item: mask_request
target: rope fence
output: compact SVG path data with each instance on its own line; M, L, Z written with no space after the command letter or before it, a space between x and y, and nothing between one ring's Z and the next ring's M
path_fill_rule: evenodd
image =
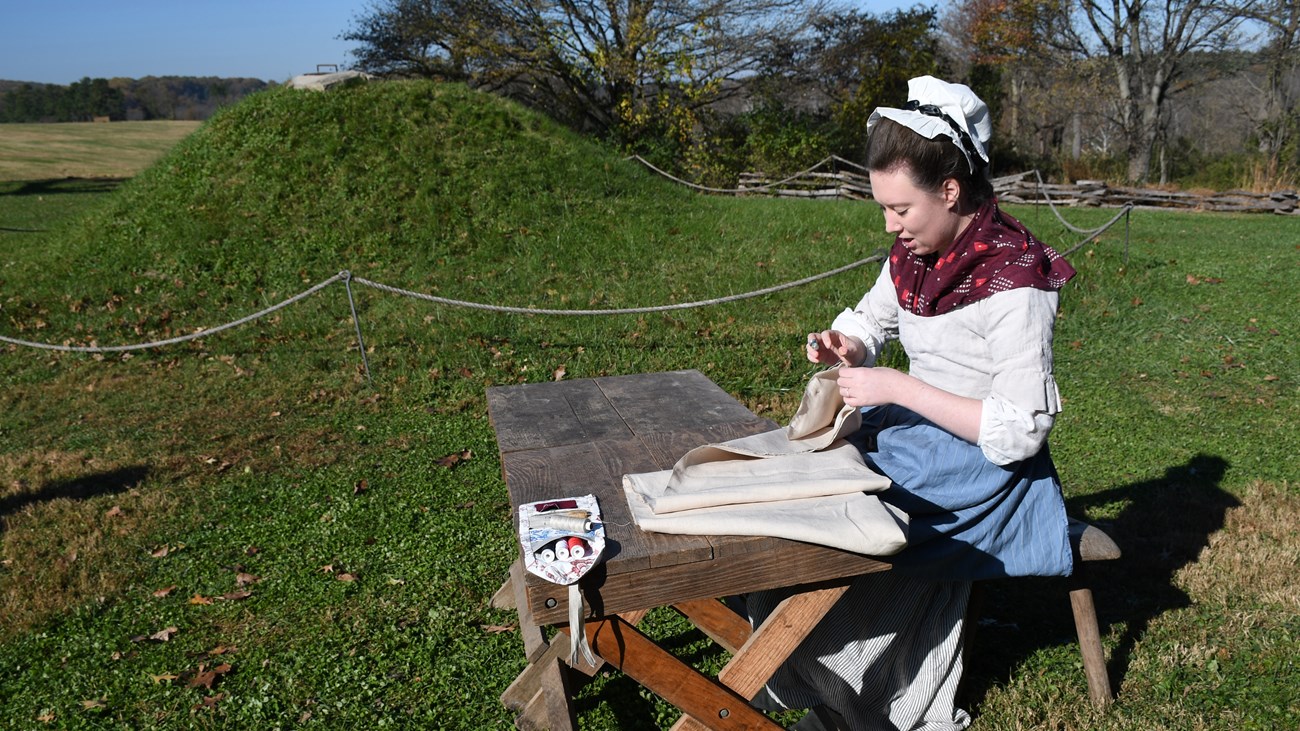
M15 346L55 351L83 353L110 353L143 350L178 344L202 338L252 322L298 302L337 282L344 282L366 378L370 381L371 373L352 287L354 283L384 292L444 305L501 313L555 316L587 316L641 314L698 308L755 298L822 280L883 259L884 254L877 254L828 271L800 279L748 292L699 301L644 307L600 309L554 309L497 305L447 298L401 288L360 277L354 277L349 270L344 270L278 303L230 322L184 335L166 339L126 345L103 346L97 345L76 346L31 341L0 335L0 341Z
M696 190L713 193L741 195L767 191L787 194L791 191L779 191L781 186L800 180L828 165L838 165L854 168L864 175L869 171L863 166L836 155L830 155L808 168L780 180L760 183L729 189L709 187L690 182L663 170L638 155L632 155L626 159L635 160L666 179ZM1132 202L1122 204L1118 213L1109 221L1094 229L1086 229L1073 225L1063 217L1048 190L1039 170L1035 169L1031 172L1037 182L1038 193L1047 203L1049 208L1060 223L1068 230L1087 236L1061 254L1066 257L1094 240L1116 223L1121 218L1125 218L1124 262L1128 262L1130 223L1129 217L1136 204ZM1000 188L1002 184L1018 181L1031 173L1020 173L993 180L995 190ZM821 191L832 197L843 197L843 187ZM869 198L871 189L867 188L858 192ZM862 199L862 195L849 196L856 200Z
M748 292L697 301L653 306L601 309L556 309L497 305L443 297L402 288L355 276L348 270L343 270L301 292L268 307L230 322L167 339L124 345L67 345L32 341L0 335L0 343L45 350L82 353L118 353L164 347L207 337L249 323L292 305L338 282L344 283L364 370L368 381L371 376L360 320L355 303L353 283L380 291L442 305L499 313L550 316L605 316L654 313L698 308L745 300L786 290L828 278L883 259L884 254L876 254L828 271L788 282ZM1064 226L1073 232L1087 234L1085 238L1062 253L1066 257L1097 238L1122 218L1126 221L1124 256L1128 257L1128 217L1134 205L1128 204L1112 219L1096 229L1081 229L1067 223L1044 190L1049 207ZM699 190L721 193L751 192L761 187L775 187L828 164L844 164L862 167L836 156L830 156L809 169L784 180L742 191L709 188L678 179L656 168L638 156L632 156L653 170L671 179Z

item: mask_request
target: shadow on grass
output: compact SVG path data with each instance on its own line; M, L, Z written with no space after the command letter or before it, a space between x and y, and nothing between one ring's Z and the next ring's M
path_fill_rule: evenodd
M1211 535L1223 527L1227 511L1240 502L1219 486L1229 463L1219 456L1197 455L1184 464L1167 468L1161 477L1067 500L1069 514L1082 517L1090 507L1120 504L1124 506L1114 521L1090 521L1105 530L1120 547L1124 555L1116 561L1090 563L1086 568L1104 638L1111 628L1119 628L1118 641L1109 654L1108 668L1115 693L1120 691L1134 648L1152 622L1166 612L1191 605L1191 599L1175 585L1174 577L1181 568L1196 560ZM1077 636L1069 599L1070 580L1063 578L1024 578L984 582L980 613L969 627L969 645L960 706L975 710L992 687L1010 682L1027 659L1042 649L1069 646L1077 658ZM656 729L654 706L634 680L616 673L603 686L598 697L581 697L575 707L580 714L606 702L622 729ZM701 636L693 631L661 641L666 650L681 652L685 661L693 663L722 652L718 647L686 649ZM1076 682L1086 694L1086 680L1081 663L1061 682Z
M126 178L109 177L101 178L88 178L68 177L64 178L28 181L0 182L0 195L19 196L41 195L46 196L69 194L104 193L114 191L128 179Z
M1103 638L1113 628L1119 628L1118 641L1109 654L1108 668L1115 693L1120 691L1136 645L1153 620L1167 612L1189 606L1192 600L1175 584L1174 577L1182 567L1195 561L1211 535L1223 527L1227 511L1240 502L1219 485L1229 463L1219 456L1197 455L1185 464L1167 468L1162 477L1067 500L1069 514L1082 517L1090 507L1117 504L1125 505L1113 521L1092 521L1112 537L1124 553L1118 560L1087 564L1087 580L1092 589ZM982 610L971 634L964 692L967 707L976 705L994 685L1009 682L1026 659L1042 648L1078 644L1065 579L1032 578L986 582ZM1081 665L1074 680L1086 682Z
M33 492L10 496L0 499L0 520L21 510L30 505L65 498L77 500L118 493L137 486L148 476L149 468L143 464L66 480L53 481Z

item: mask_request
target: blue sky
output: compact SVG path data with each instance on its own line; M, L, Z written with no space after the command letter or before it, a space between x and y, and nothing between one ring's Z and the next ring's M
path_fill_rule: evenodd
M4 28L0 51L0 79L66 84L88 77L202 76L247 77L279 82L316 69L317 64L351 65L350 44L336 39L374 0L0 0L0 27ZM913 4L896 0L851 0L847 3L875 13Z
M200 76L247 77L283 82L295 75L315 70L318 64L350 64L350 44L336 39L370 3L365 0L0 0L0 20L4 40L0 44L0 79L66 84L88 77Z

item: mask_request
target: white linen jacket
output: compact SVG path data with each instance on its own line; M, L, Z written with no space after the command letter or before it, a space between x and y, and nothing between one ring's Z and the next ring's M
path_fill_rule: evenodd
M909 374L935 387L983 402L978 444L989 461L1002 466L1031 457L1043 447L1062 404L1053 375L1053 331L1060 293L1026 287L1004 291L941 315L922 317L900 308L887 263L875 283L854 309L846 309L833 321L832 328L861 339L868 349L864 365L873 366L887 340L898 339L909 357Z

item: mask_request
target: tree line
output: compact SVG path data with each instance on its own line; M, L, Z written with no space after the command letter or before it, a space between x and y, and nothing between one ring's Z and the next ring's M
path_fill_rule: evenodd
M1035 167L1063 177L1105 177L1139 184L1217 171L1226 179L1250 169L1276 181L1294 181L1300 164L1300 4L1292 0L1169 0L1161 4L1104 0L965 0L874 15L834 0L375 0L339 37L356 43L356 68L383 76L451 79L506 95L703 183L733 181L738 170L792 171L831 154L858 159L872 108L904 102L907 79L926 73L969 84L990 104L997 126L994 172Z
M249 94L267 87L267 83L257 79L201 77L146 77L141 79L109 78L86 78L68 85L40 84L0 80L0 122L78 122L104 118L115 121L132 120L205 120L220 107L234 102Z

